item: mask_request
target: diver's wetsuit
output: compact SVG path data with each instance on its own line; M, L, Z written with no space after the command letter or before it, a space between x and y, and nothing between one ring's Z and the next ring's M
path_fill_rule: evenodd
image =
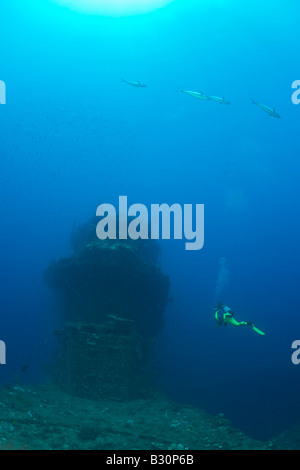
M217 322L217 326L227 326L228 323L232 325L237 327L244 326L249 326L257 333L263 336L266 334L259 330L250 322L239 322L235 320L233 311L227 306L223 305L216 309L215 313L215 317Z

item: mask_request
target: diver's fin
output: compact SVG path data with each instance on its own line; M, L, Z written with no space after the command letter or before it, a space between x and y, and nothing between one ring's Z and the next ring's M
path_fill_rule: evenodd
M257 333L262 336L265 336L265 333L260 330L253 325L252 324L252 329Z
M252 102L252 104L256 104L256 101L252 98L250 98Z
M249 326L257 333L263 336L265 336L265 333L260 330L254 326L252 322L245 322L245 324Z

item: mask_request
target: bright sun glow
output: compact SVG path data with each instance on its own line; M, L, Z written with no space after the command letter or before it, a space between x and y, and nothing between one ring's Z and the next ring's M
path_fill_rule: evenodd
M67 6L72 9L87 13L96 14L101 14L109 16L121 16L146 13L152 11L153 11L170 3L175 0L56 0L57 3Z

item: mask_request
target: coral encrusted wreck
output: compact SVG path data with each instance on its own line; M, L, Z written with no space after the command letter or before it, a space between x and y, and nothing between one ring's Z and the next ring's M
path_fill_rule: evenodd
M73 255L53 263L45 272L45 281L59 296L65 321L65 329L57 333L59 340L59 352L55 362L54 373L54 380L70 393L95 399L108 397L122 400L148 396L155 387L155 372L152 359L154 340L161 329L164 310L168 302L169 286L169 278L162 273L158 264L159 256L159 244L151 240L99 240L96 235L96 218L87 223L73 230L71 237Z

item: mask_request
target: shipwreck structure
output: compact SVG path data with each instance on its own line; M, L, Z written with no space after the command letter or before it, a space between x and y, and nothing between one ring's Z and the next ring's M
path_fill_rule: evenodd
M71 236L72 256L58 260L51 264L45 273L45 280L59 298L65 325L64 330L56 332L59 340L59 349L55 362L53 374L54 381L70 393L95 399L108 398L121 400L149 396L156 387L156 375L153 363L153 350L155 339L162 328L164 311L168 301L170 283L168 277L163 274L159 266L160 247L156 241L148 240L99 240L96 235L97 218L93 218L85 224L73 229Z

